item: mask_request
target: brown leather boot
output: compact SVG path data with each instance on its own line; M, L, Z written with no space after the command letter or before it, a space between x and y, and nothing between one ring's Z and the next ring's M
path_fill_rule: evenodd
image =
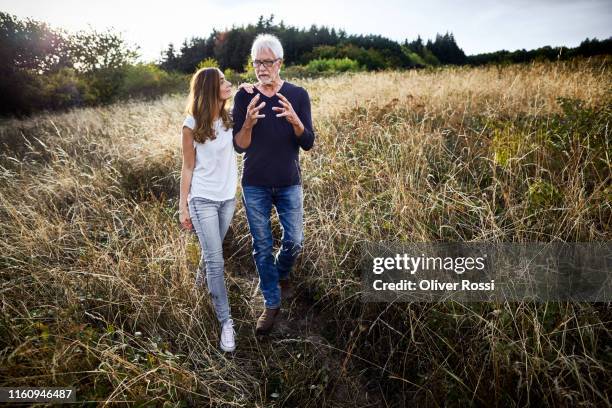
M261 335L269 333L273 326L276 318L280 310L280 308L275 309L265 308L261 315L258 319L256 326L256 334Z
M292 298L294 295L294 291L293 286L290 280L288 279L281 279L280 281L279 279L279 284L281 291L281 299L284 299L283 300Z

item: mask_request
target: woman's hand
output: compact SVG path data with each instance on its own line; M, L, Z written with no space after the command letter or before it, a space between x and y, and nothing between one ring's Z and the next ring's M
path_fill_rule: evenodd
M186 206L181 206L180 210L179 211L179 219L181 226L185 229L190 231L194 230L191 220L188 207Z
M243 89L248 93L251 94L254 92L254 87L258 85L259 85L259 83L253 84L247 83L243 83L239 85L238 90Z

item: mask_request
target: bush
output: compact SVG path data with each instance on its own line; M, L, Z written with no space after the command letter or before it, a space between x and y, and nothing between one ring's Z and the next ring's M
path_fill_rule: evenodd
M415 52L413 52L408 49L404 49L404 52L406 56L410 62L410 66L413 67L424 67L427 65L426 63L420 55Z
M37 110L44 109L44 104L42 100L41 83L40 76L23 70L15 70L0 76L0 94L3 96L0 99L0 113L5 114L27 115Z
M154 64L140 64L128 66L124 68L125 75L119 91L120 98L143 97L152 97L171 92L175 92L186 91L188 80L184 75L177 73L164 71Z
M49 109L64 109L89 104L95 101L95 97L91 92L89 84L71 68L64 68L55 73L40 77L43 89L45 104Z
M257 81L254 68L252 64L252 59L250 55L243 69L244 73L241 75L243 80L249 82L255 82Z
M289 78L307 78L311 77L320 76L319 73L313 73L313 71L308 70L306 66L302 65L294 65L284 68L283 73L284 77Z
M529 209L534 213L540 210L550 209L559 205L562 199L562 196L557 187L550 182L542 179L536 179L529 184L528 190L526 196Z
M85 74L84 78L89 83L93 99L97 103L105 104L113 102L119 93L124 81L126 73L124 69L108 68L104 68Z
M311 72L324 72L328 71L335 72L345 72L349 71L353 72L361 70L359 63L349 58L345 58L339 59L335 58L329 59L316 59L312 60L307 64L306 69Z
M378 50L372 48L366 49L362 47L358 47L352 44L347 44L340 46L319 46L314 48L312 52L304 56L304 61L311 61L315 59L330 59L347 58L357 62L359 65L367 70L378 70L393 67L398 61L391 55L384 55Z
M227 81L231 82L233 84L238 85L243 82L243 76L232 69L230 68L226 68L224 72L225 77Z
M197 65L197 70L204 68L208 68L212 67L219 68L219 65L217 61L213 58L207 58L203 60Z

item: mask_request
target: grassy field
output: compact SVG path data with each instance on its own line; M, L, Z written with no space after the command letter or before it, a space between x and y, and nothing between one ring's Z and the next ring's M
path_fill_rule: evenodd
M510 303L371 304L360 302L359 245L369 241L489 241L494 242L607 241L611 239L612 206L610 129L612 110L612 74L609 59L514 66L352 74L299 82L311 94L317 139L313 150L301 156L305 197L305 248L294 273L299 295L285 307L278 327L267 339L254 337L254 323L262 308L244 210L240 203L225 244L228 288L237 332L237 352L227 356L218 350L218 328L208 296L193 287L200 252L195 235L178 229L177 207L180 164L180 135L185 95L40 116L23 121L7 120L0 128L0 386L77 386L77 400L148 406L500 406L610 407L612 376L612 312L608 303Z

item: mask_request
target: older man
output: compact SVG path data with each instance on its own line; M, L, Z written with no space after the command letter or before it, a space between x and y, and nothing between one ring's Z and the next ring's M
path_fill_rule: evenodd
M251 55L258 82L251 95L242 88L235 96L233 115L234 147L238 153L244 153L242 185L243 201L253 242L253 254L259 277L259 285L264 298L264 311L257 321L256 334L266 334L271 330L281 307L281 296L286 299L291 291L290 272L297 257L301 250L303 241L303 196L299 158L299 149L308 150L312 148L315 137L312 126L310 100L306 90L281 79L279 75L283 59L283 48L277 37L263 33L257 37L252 46ZM271 209L275 206L282 229L281 249L273 255L273 239L271 227Z

